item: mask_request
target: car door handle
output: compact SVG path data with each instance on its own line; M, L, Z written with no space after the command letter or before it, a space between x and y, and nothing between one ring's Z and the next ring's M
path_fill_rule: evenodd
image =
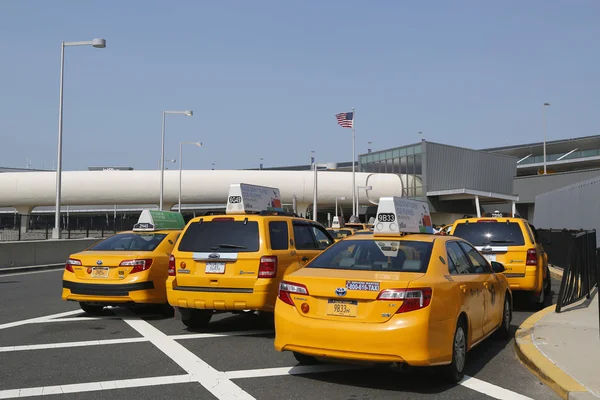
M461 286L460 284L460 288L465 294L467 291L467 285L462 284Z

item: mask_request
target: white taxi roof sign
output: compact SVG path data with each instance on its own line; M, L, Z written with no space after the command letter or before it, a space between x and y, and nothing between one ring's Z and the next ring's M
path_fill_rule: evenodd
M133 227L133 231L138 231L147 232L161 230L182 230L185 226L185 222L181 213L177 212L144 209L146 210L143 210L137 223Z
M400 235L404 233L433 233L433 229L428 204L427 202L398 197L381 197L379 203L377 213L374 224L374 236L389 236Z
M278 188L267 187L242 183L232 184L230 186L226 210L226 214L245 214L250 212L273 211L284 211L282 206L280 192Z

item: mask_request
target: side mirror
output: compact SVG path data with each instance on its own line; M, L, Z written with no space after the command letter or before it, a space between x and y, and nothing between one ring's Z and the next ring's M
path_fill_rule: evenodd
M494 272L495 273L501 273L505 271L506 269L503 264L495 261L491 261L491 265Z

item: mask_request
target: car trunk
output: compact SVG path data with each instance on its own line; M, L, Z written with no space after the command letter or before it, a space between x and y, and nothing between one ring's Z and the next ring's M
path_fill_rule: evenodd
M130 251L85 251L74 256L75 259L81 261L82 267L74 267L75 276L79 279L97 282L110 281L120 281L129 276L134 266L119 266L123 261L141 259L150 259L152 252L138 251L140 252Z

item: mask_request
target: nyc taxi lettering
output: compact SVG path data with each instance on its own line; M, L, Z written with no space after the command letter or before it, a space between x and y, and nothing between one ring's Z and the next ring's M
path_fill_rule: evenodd
M246 271L240 270L239 273L239 275L252 275L255 273L252 271Z
M346 281L346 287L348 290L369 291L380 291L380 283L378 282L374 282L354 281Z

